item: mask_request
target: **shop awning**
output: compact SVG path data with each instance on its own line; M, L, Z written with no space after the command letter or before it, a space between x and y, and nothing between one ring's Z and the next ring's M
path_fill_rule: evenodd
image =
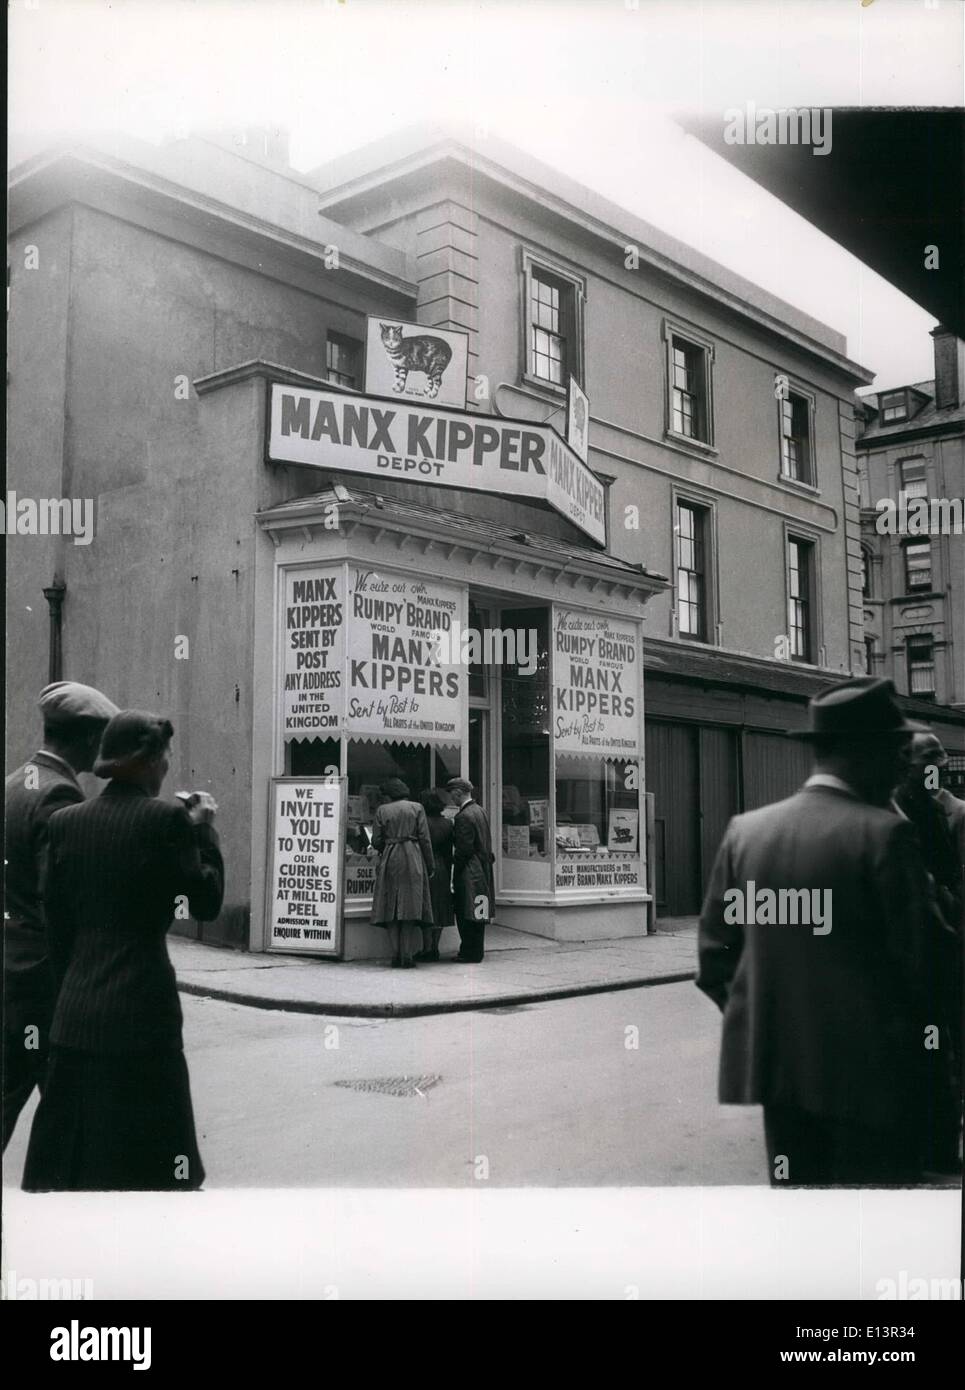
M668 577L594 549L546 535L521 531L492 521L369 491L337 484L318 493L292 499L257 513L258 523L270 533L293 529L331 526L332 507L339 508L339 529L349 531L361 525L394 535L397 544L420 547L444 562L454 552L481 552L502 557L506 563L507 587L525 592L525 577L530 567L592 581L601 591L628 597L636 593L643 601L668 587Z

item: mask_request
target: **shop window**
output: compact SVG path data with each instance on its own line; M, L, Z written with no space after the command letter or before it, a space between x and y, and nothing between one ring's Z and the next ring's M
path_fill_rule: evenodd
M669 333L669 416L672 433L707 444L712 442L710 401L709 354L707 349L682 337L676 333Z
M545 267L524 254L524 279L526 344L525 348L526 376L537 383L560 389L565 388L571 375L582 379L582 283L557 270Z
M795 482L813 483L811 460L810 404L806 397L792 393L779 402L781 430L781 473L784 478Z
M551 846L547 835L549 816L551 695L549 677L549 609L540 607L503 609L500 615L501 628L531 632L528 649L531 656L535 645L535 666L504 665L501 669L501 732L502 754L501 862L503 888L550 889Z
M814 544L792 536L788 541L788 627L792 659L812 663L815 646L813 628Z
M362 350L362 342L337 334L329 333L326 342L326 372L328 381L348 388L359 389L361 376L360 369Z
M930 589L932 584L931 542L926 540L907 544L903 547L904 555L906 593L916 589Z
M935 667L933 642L931 636L918 636L908 639L907 647L908 681L909 694L922 698L933 698L935 694Z
M569 889L636 887L640 882L640 839L638 773L636 762L604 760L558 753L556 761L556 821L555 826L556 888Z
M294 740L288 743L288 760L287 775L311 777L339 776L341 761L341 739L315 739L313 740Z
M677 555L676 580L678 634L699 641L707 641L707 597L708 509L689 502L678 501L676 511Z

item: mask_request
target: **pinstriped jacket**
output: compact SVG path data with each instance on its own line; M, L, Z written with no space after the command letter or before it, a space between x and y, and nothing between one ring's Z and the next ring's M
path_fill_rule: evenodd
M50 1037L53 1044L108 1055L182 1048L182 1015L174 973L164 939L174 917L177 896L185 895L194 918L211 921L219 913L223 895L223 864L214 827L193 824L183 807L154 798L133 786L111 781L99 797L57 813L50 819L48 862L44 891L51 965L59 990Z
M60 758L41 749L25 764L7 777L5 785L5 917L3 939L4 965L4 1028L17 1033L27 1024L48 1021L53 1004L53 987L49 970L40 885L40 873L49 820L56 811L85 799L72 768Z

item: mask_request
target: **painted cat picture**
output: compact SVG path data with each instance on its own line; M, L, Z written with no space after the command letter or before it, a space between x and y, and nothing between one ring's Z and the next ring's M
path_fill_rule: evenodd
M387 355L394 368L395 376L393 389L397 392L405 392L407 379L410 372L425 373L427 385L423 394L431 399L438 395L444 373L452 358L452 349L443 339L426 334L405 337L400 326L380 323L381 340Z

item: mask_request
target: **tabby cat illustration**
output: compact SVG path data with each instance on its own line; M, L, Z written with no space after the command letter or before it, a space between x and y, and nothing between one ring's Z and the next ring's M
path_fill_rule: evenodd
M444 373L452 358L452 350L444 340L428 335L404 337L401 327L380 323L381 340L395 371L394 390L402 393L405 389L409 372L423 372L427 379L427 386L423 394L430 399L438 395Z

